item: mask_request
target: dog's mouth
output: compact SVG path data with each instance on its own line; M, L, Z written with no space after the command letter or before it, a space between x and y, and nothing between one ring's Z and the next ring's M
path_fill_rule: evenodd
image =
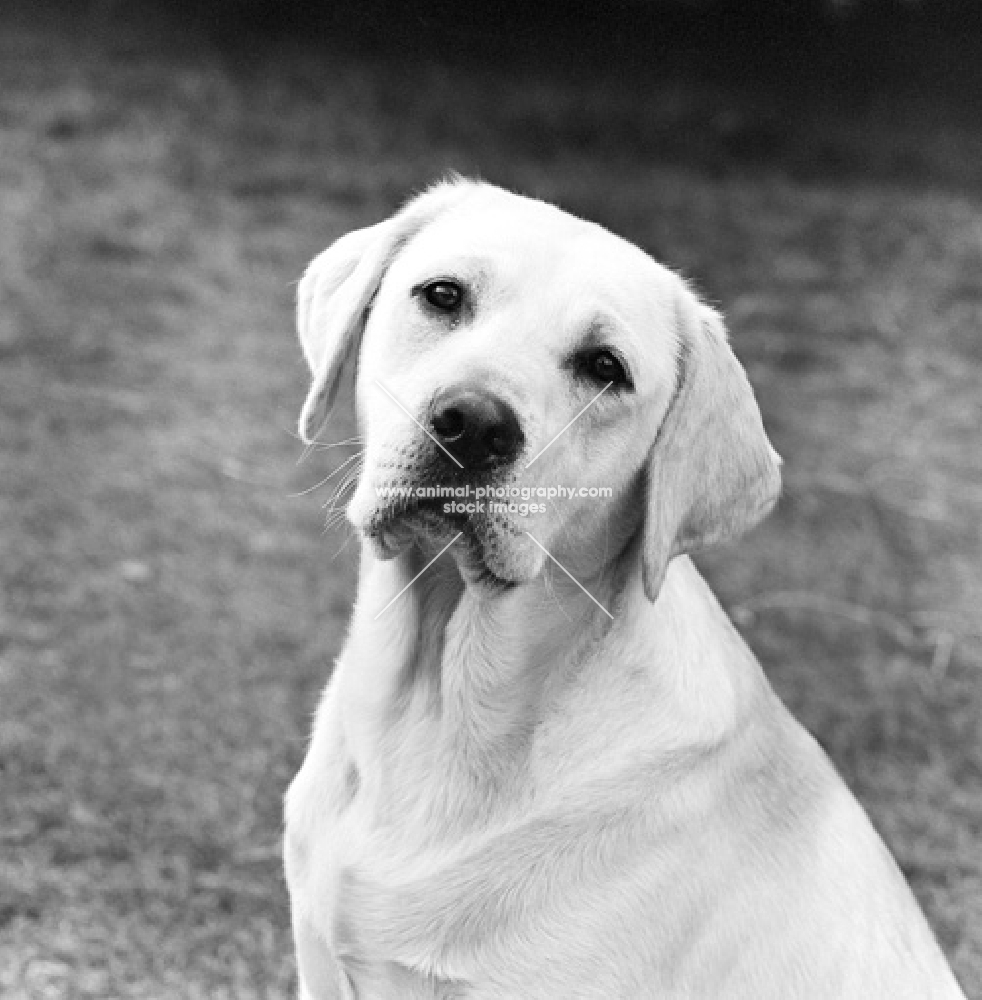
M400 498L395 502L389 503L373 512L364 531L380 558L391 559L415 545L419 546L427 556L434 557L445 548L451 548L460 568L470 579L499 587L511 587L518 581L511 579L502 566L502 535L509 532L506 526L482 513L459 512L451 509L454 505L441 498Z
M446 513L440 500L398 498L374 511L365 529L365 534L377 549L379 555L384 558L393 558L410 545L420 540L428 540L433 543L447 542L460 532L473 533L473 527L469 524L465 515Z

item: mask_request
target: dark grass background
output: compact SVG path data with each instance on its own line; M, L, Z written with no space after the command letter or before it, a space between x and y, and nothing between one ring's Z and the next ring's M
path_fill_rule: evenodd
M725 312L786 469L786 495L768 523L744 542L701 563L792 710L819 736L900 860L971 998L982 998L982 196L981 49L973 5L860 5L830 15L816 4L575 5L483 5L123 4L110 1L70 6L4 5L0 19L0 996L12 998L286 998L294 988L287 908L278 855L281 796L302 755L312 709L342 639L354 581L355 543L322 527L334 480L300 498L354 451L344 444L303 461L292 430L307 379L292 332L293 283L310 257L342 232L388 214L407 195L451 167L548 198L613 228L688 273ZM338 442L355 433L345 412L331 429Z

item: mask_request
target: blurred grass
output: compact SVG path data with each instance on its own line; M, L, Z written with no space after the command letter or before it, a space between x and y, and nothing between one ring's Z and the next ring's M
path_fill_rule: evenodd
M406 194L451 167L547 197L610 226L692 275L725 311L787 469L787 492L772 520L740 546L701 561L791 707L823 742L902 862L970 996L982 997L982 544L982 337L982 132L910 104L868 101L860 112L800 114L782 95L602 79L583 84L544 75L404 65L315 51L293 44L223 47L152 20L123 24L117 8L95 6L105 18L0 19L0 642L0 993L6 998L286 998L294 987L287 910L278 857L281 795L301 757L316 696L341 641L353 587L355 546L320 531L329 487L298 499L351 452L345 447L300 458L292 428L306 378L291 332L292 284L309 258L338 234L387 214ZM336 423L336 441L354 433L348 415Z

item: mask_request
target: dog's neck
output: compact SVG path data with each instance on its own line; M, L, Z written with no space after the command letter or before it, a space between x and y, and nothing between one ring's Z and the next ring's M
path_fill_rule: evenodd
M689 561L668 577L662 596L654 606L644 597L634 544L618 559L580 586L559 573L546 573L528 584L506 588L466 579L447 555L415 578L426 563L421 553L410 552L383 563L365 547L350 638L339 669L340 696L348 747L365 791L376 785L379 801L393 801L392 772L406 766L407 756L426 757L420 764L443 789L470 789L470 800L445 804L458 815L483 808L516 784L524 784L533 742L552 719L588 702L591 686L617 690L626 706L642 699L652 704L650 742L663 737L665 754L677 752L675 733L706 744L734 723L736 700L727 664L720 663L718 629L730 626ZM693 586L705 590L704 619L692 610ZM689 609L684 617L676 613L681 598Z

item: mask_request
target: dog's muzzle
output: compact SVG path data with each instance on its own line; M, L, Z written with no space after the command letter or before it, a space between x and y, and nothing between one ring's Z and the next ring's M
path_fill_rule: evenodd
M381 474L390 491L367 515L362 528L381 558L392 558L414 542L424 538L433 546L460 539L454 551L483 573L511 580L503 559L518 532L505 514L492 510L493 505L476 492L482 488L505 485L514 478L517 460L526 446L526 438L515 410L502 397L471 381L444 387L433 396L421 424L429 433L416 441L411 450L395 451L389 461L380 461L376 475Z

